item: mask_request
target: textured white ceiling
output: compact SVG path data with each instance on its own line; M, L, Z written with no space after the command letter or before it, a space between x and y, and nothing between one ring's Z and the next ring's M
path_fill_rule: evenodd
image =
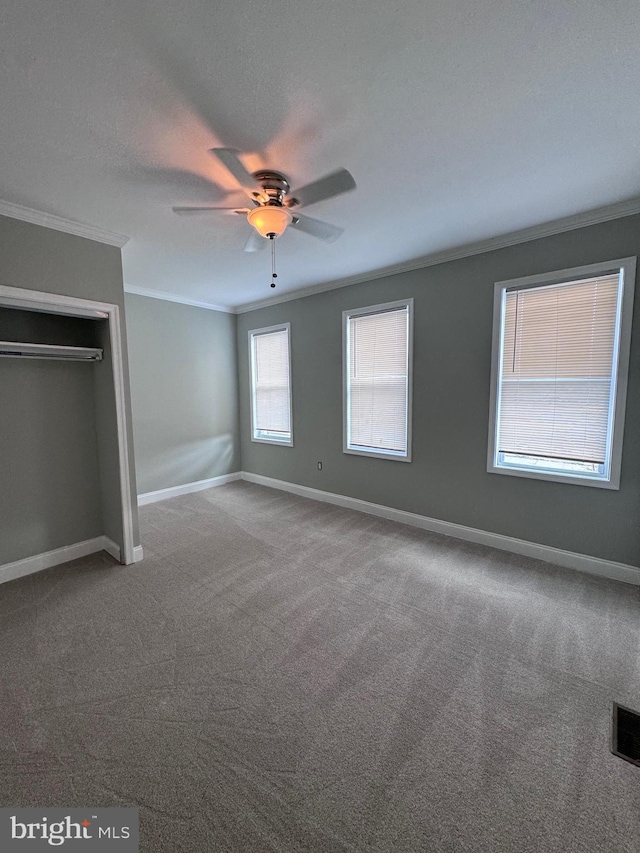
M640 195L640 6L636 0L403 0L152 0L3 0L0 23L0 199L130 236L123 253L126 284L229 307L271 296L269 253L242 253L250 225L232 213L180 219L171 212L171 205L245 204L232 179L206 151L217 144L239 148L249 170L268 166L282 171L298 186L341 166L350 170L358 185L357 191L305 209L305 213L346 228L342 238L328 246L291 229L278 241L278 293L368 271Z

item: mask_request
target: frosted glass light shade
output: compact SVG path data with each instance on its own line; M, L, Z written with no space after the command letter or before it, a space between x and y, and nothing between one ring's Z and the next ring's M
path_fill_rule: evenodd
M276 206L262 206L251 210L247 217L248 221L258 232L264 238L273 233L277 238L283 233L292 220L292 216L285 208Z

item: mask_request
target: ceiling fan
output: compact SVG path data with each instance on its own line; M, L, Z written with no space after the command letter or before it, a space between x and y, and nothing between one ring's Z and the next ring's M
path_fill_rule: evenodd
M238 157L239 152L231 148L214 148L209 151L220 161L237 180L252 206L244 208L230 207L172 207L175 213L181 215L198 214L221 210L232 210L246 217L255 230L250 234L243 251L252 252L266 247L265 238L272 242L290 226L327 242L334 242L342 233L343 229L317 219L300 214L297 209L331 198L356 188L356 184L351 174L345 169L341 168L292 192L287 178L279 172L264 169L250 174Z

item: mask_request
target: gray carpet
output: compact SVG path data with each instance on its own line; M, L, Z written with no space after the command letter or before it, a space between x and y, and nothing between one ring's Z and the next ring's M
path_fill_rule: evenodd
M145 562L122 568L103 553L0 586L0 804L20 806L136 805L140 810L142 851L288 851L567 851L637 853L640 849L640 770L609 753L610 700L640 708L639 589L430 534L354 512L240 482L142 508L141 517Z

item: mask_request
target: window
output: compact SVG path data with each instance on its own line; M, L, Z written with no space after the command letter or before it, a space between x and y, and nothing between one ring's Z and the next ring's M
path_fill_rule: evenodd
M411 461L411 395L413 300L408 300L343 312L344 428L344 452L403 461Z
M290 356L290 323L251 331L249 335L251 382L251 406L252 440L260 442L280 444L292 446L292 410Z
M635 258L497 284L495 293L490 435L488 469L492 472L618 489L619 483L635 271Z

